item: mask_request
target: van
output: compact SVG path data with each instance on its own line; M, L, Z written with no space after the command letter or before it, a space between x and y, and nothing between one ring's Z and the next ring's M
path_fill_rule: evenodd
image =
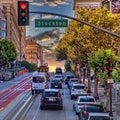
M46 77L46 73L44 72L34 72L32 76L32 80L31 85L32 94L37 93L43 92L45 88L48 88L47 78Z

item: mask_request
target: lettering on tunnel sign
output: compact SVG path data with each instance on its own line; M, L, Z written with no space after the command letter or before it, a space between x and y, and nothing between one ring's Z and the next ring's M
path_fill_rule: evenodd
M35 19L35 27L67 27L68 25L68 20L66 19Z

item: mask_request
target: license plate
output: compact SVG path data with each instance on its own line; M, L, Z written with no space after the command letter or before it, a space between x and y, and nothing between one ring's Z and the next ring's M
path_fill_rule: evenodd
M49 98L49 101L54 101L54 99L53 98Z

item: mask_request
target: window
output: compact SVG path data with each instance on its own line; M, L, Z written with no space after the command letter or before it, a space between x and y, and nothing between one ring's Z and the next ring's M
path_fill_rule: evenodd
M33 82L38 83L43 83L45 81L44 77L40 76L41 77L33 77Z
M54 92L50 91L49 92L45 92L44 95L46 97L58 97L59 93L58 92Z
M94 102L96 101L92 98L80 98L80 102Z

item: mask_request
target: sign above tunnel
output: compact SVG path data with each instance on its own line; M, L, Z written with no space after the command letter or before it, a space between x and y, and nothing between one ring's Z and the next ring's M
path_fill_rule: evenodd
M66 19L35 19L35 27L68 27L68 20Z

